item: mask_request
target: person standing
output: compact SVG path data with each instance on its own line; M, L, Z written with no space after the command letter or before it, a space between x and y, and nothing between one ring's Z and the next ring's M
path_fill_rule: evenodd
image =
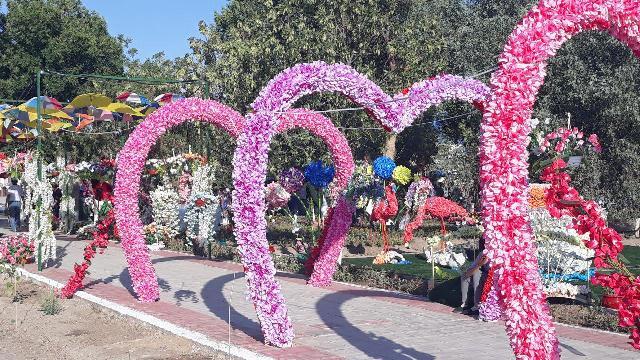
M22 206L22 199L24 196L24 192L21 186L18 185L18 180L14 178L11 179L11 185L7 188L6 207L8 210L9 217L9 221L11 228L13 232L17 232L20 228L20 218Z
M55 184L52 184L52 196L54 200L53 205L53 214L58 220L60 217L60 210L61 202L63 195L62 191L57 183L53 183Z

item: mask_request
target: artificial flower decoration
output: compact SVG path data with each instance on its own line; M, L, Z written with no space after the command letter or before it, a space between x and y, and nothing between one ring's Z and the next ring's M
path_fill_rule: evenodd
M492 97L485 109L480 127L480 177L482 208L482 222L487 230L485 234L487 255L496 267L496 275L507 331L515 357L519 359L559 359L559 345L549 308L544 295L536 257L534 256L535 246L528 220L528 146L531 127L531 117L537 94L544 81L548 62L568 39L586 30L605 30L632 49L636 55L640 55L640 36L638 32L640 0L543 0L522 19L509 37L498 60L499 68L491 77ZM640 332L632 332L635 347L640 347ZM561 210L552 207L550 213ZM575 194L567 193L569 197L575 198ZM592 245L596 246L597 238Z
M280 184L288 193L293 194L299 191L304 185L305 175L302 171L295 167L291 167L280 174L279 179Z
M468 212L462 207L455 202L442 197L432 197L426 199L423 204L419 207L418 212L413 221L406 225L403 237L405 245L407 244L413 239L413 232L423 224L425 218L430 217L439 219L441 224L441 231L442 235L446 235L445 219L458 218L464 218L468 217Z
M145 166L145 161L150 150L155 143L168 129L194 119L215 125L235 137L241 133L244 125L244 119L239 113L217 102L197 99L186 99L164 106L143 120L132 133L117 157L117 169L115 187L115 215L118 227L121 231L122 246L128 265L134 290L141 300L145 302L151 302L159 299L159 288L154 269L151 263L149 253L144 236L143 226L140 216L138 202L141 176Z
M333 179L335 175L335 170L333 166L323 166L322 160L317 160L308 165L305 169L304 175L307 180L315 187L320 189L328 186Z
M395 162L390 158L385 156L380 156L374 160L373 164L373 168L375 175L385 180L387 180L391 178L394 170L396 166Z
M97 225L93 235L93 240L85 247L83 255L83 260L82 264L74 263L74 273L61 290L60 295L64 298L70 298L79 290L83 287L83 281L86 276L87 272L92 260L98 252L102 254L107 247L111 236L118 238L119 234L115 222L115 215L113 207Z
M291 196L291 194L282 186L276 182L272 182L267 185L265 191L265 198L269 208L272 209L278 209L286 207Z
M387 129L398 132L410 124L421 114L433 106L449 100L459 100L483 107L489 96L490 88L477 80L448 75L439 76L413 84L407 95L396 95L404 101L395 101L367 78L350 67L342 64L329 65L321 62L300 64L284 71L270 81L251 105L253 111L247 115L247 126L238 143L234 157L234 186L233 201L236 238L239 244L250 246L251 254L267 261L266 240L266 226L263 185L266 178L269 147L272 137L282 130L283 120L295 114L309 118L302 109L289 110L295 101L304 96L317 92L337 92L365 107L370 115ZM266 298L263 294L272 294L274 288L280 290L274 283L271 267L265 267L265 271L250 291L250 298L254 301L267 343L279 346L290 346L293 335L283 298L274 295ZM348 177L339 176L345 167L338 165L338 160L347 159L346 152L336 152L332 150L332 162L336 165L336 177L330 189L330 198L338 199L348 183ZM331 129L331 136L326 136L314 132L323 121L324 117L318 117L313 127L306 129L321 137L331 150L336 140L345 138L332 126L324 126L323 129ZM324 244L322 254L325 248L342 245ZM337 262L337 252L332 261ZM351 161L350 177L353 170Z
M411 174L411 170L403 165L399 165L393 170L392 177L395 182L401 185L407 185L411 180L412 179Z
M528 199L529 207L533 209L541 208L545 208L545 190L548 186L540 184L530 184L529 189L529 197Z

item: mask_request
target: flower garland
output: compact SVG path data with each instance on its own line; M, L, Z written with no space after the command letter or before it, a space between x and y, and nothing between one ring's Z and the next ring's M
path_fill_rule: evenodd
M252 105L253 112L247 115L246 129L238 140L234 160L234 184L233 203L235 218L235 232L241 253L248 254L244 247L251 248L251 261L244 260L249 274L259 273L260 277L248 276L251 297L256 307L266 342L278 346L290 346L293 335L284 300L279 293L279 287L272 276L275 272L268 253L263 186L266 178L268 152L271 139L281 128L283 116L277 116L276 112L285 112L302 96L318 92L338 92L366 107L369 114L386 128L399 132L424 111L447 100L463 100L483 107L490 90L479 81L444 75L414 84L410 89L396 96L409 98L405 101L395 101L369 80L348 66L342 64L328 65L322 62L307 64L300 64L284 71L269 82ZM349 178L341 179L336 172L335 187L331 193L333 200L341 195L336 189L345 189ZM334 158L334 163L338 171L343 169ZM298 113L303 110L297 109L292 112ZM327 141L330 148L334 142Z
M294 167L291 167L280 174L279 178L279 182L285 190L291 194L293 194L301 190L304 185L305 178L305 174L300 170Z
M206 194L211 193L215 180L215 168L213 164L208 163L198 167L193 174L192 193L197 194Z
M528 222L526 189L528 181L528 153L526 149L529 139L531 114L538 90L543 85L547 60L554 55L564 42L582 31L599 29L607 31L631 48L636 55L640 55L640 36L638 32L640 2L636 0L543 0L526 15L510 36L499 61L500 68L492 77L492 98L485 110L481 125L480 152L480 175L483 223L486 227L487 254L497 268L500 297L504 305L507 331L516 358L541 359L559 359L558 342L549 309L542 291L541 280L538 272L531 232Z
M261 91L257 99L253 102L252 107L256 113L265 112L259 116L270 117L269 111L286 111L301 97L319 92L337 92L366 108L368 113L385 127L397 133L409 125L421 114L430 108L450 100L464 101L483 109L490 92L489 88L480 81L452 75L441 75L416 83L392 97L388 95L364 75L359 73L346 64L327 64L318 60L317 62L299 64L285 70L271 80ZM401 98L407 101L399 101Z
M605 286L613 290L614 294L622 297L618 311L620 327L630 327L633 348L640 349L640 277L632 274L618 258L618 254L623 250L622 237L614 230L606 226L599 206L593 201L583 199L574 188L570 186L571 177L563 171L567 165L562 159L558 159L554 163L543 170L541 179L552 184L546 193L547 208L552 216L557 217L567 215L573 218L571 227L581 235L588 234L588 239L584 242L589 248L595 251L594 265L600 269L592 280L594 284Z
M77 291L83 287L83 281L87 273L92 260L98 252L102 254L108 246L110 235L113 233L116 238L118 235L118 231L115 222L115 217L113 208L112 208L97 226L93 234L93 240L85 247L83 255L84 261L80 264L74 264L74 273L61 290L60 295L64 298L71 298Z
M247 130L238 138L238 147L234 156L234 188L232 204L235 224L234 230L249 282L249 295L254 303L262 328L266 343L281 347L290 346L293 338L293 331L279 284L275 280L275 269L268 248L266 236L265 201L263 187L266 177L266 169L269 143L273 134L297 127L303 128L320 137L329 148L335 169L335 177L329 188L331 198L336 199L347 185L353 172L354 164L349 146L345 138L325 116L302 109L294 109L291 113L273 118L261 116L257 113L249 114ZM323 245L322 253L335 246L333 242L326 241ZM350 214L348 220L333 215L332 222L351 221ZM339 254L331 253L335 262ZM274 126L266 125L262 120Z
M352 203L347 200L343 195L337 201L336 206L328 211L330 211L327 217L329 225L324 227L323 231L322 240L321 251L316 251L313 263L313 272L307 282L311 285L319 287L330 285L337 266L337 261L347 236L355 209Z
M77 218L76 205L75 199L72 195L72 190L78 178L75 172L75 167L66 167L63 162L58 161L58 168L61 169L59 177L60 181L59 185L63 195L60 202L60 220L61 228L67 231L68 233L72 231Z
M189 246L195 246L195 244L206 245L214 242L217 229L217 222L220 220L216 218L219 207L219 201L218 197L208 194L193 193L186 209L185 217L185 221L187 225L186 234Z
M52 210L54 202L51 185L47 179L39 180L37 175L38 169L38 158L35 156L25 162L25 169L24 180L27 185L27 200L25 204L26 211L29 215L29 228L28 235L30 240L33 241L36 249L41 249L40 258L43 263L48 260L56 258L56 239L52 229ZM40 203L38 207L38 199Z

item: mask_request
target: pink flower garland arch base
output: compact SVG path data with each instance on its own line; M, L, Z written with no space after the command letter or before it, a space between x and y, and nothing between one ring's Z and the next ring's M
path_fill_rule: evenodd
M118 157L118 171L116 175L115 204L117 224L121 231L123 249L128 263L134 289L141 301L150 302L159 299L159 289L157 280L143 236L142 223L140 219L138 205L138 196L140 181L145 161L152 146L168 129L188 121L208 122L226 131L236 139L244 130L244 118L234 110L218 102L191 98L164 106L146 119L134 130ZM241 243L239 248L248 278L250 293L263 295L252 297L262 325L266 342L279 346L286 346L291 342L279 342L279 339L292 339L291 325L278 284L274 279L275 269L270 256L266 258L255 255L264 244L255 244ZM336 168L335 180L332 184L332 191L338 193L346 186L353 172L354 164L349 145L346 139L325 116L303 109L296 109L280 116L279 133L295 128L302 128L321 138L329 149ZM348 217L336 217L336 224L342 224ZM255 289L266 283L269 290L264 293L265 288ZM265 304L261 299L277 299Z
M485 224L488 255L497 269L498 287L506 321L507 333L517 359L559 359L558 342L550 314L542 290L527 213L528 155L526 147L531 129L530 119L537 92L543 83L547 62L565 42L578 33L589 30L606 30L631 48L636 55L640 55L639 13L640 2L636 0L548 0L540 3L530 11L511 34L499 60L500 68L492 77L492 99L485 111L481 125L480 172L483 223Z

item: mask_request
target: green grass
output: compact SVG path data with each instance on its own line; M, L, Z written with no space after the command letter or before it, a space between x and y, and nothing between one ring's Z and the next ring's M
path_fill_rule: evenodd
M631 263L626 266L635 274L640 276L640 247L636 246L626 246L623 248L622 255Z
M431 278L431 264L424 259L420 259L414 254L403 254L404 258L413 263L404 265L390 264L374 265L373 262L374 257L343 258L343 263L361 267L372 267L370 268L386 271L393 271L397 273L420 277L428 279ZM436 280L444 280L454 278L460 275L456 271L436 266Z

